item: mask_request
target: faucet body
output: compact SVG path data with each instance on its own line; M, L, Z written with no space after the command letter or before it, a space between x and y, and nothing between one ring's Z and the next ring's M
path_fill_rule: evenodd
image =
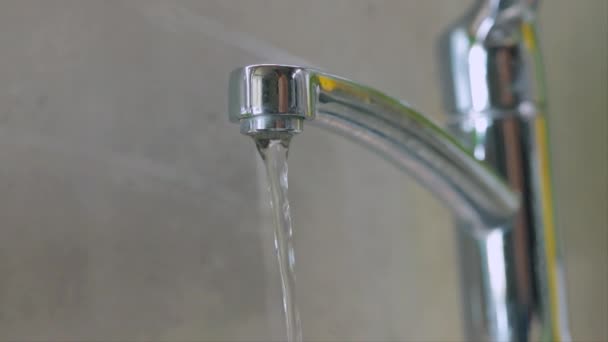
M563 275L553 219L549 156L545 114L546 104L543 71L535 28L536 0L480 1L466 17L448 31L441 41L441 51L447 111L449 115L449 129L478 159L487 163L509 183L510 187L522 195L522 205L515 218L496 240L476 239L461 233L459 239L466 326L471 340L528 341L533 330L545 341L568 341L569 336ZM499 287L491 279L501 279ZM457 222L458 227L467 223Z
M376 90L343 78L309 68L283 65L252 65L235 70L230 76L229 113L231 121L240 123L242 133L257 139L286 139L302 131L306 120L344 136L371 149L421 182L454 212L459 230L465 320L469 339L479 341L526 341L531 339L532 322L539 322L542 339L550 341L569 340L559 256L556 246L552 213L546 127L542 113L545 105L533 24L529 20L532 6L529 1L490 1L479 1L477 11L447 34L444 42L450 100L451 122L450 129L456 137L443 130L405 104Z

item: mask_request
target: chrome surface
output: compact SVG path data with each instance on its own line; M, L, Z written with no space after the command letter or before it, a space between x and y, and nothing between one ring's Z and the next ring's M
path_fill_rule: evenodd
M249 72L235 72L231 74L230 85L230 92L229 113L231 122L241 122L241 132L245 134L268 138L279 137L284 134L291 135L301 132L304 119L315 117L314 109L308 101L306 96L308 79L304 72L300 72L289 66L276 66L272 68L253 68L245 69Z
M563 274L553 219L546 125L543 114L546 106L541 60L537 45L534 22L536 1L478 1L473 11L460 23L451 28L442 41L442 51L450 129L456 139L404 104L375 90L342 78L307 68L281 65L252 65L232 72L230 90L230 119L241 124L241 132L255 138L288 137L301 132L305 119L330 129L372 149L416 178L442 200L455 212L460 233L459 238L465 321L469 339L479 341L529 341L536 337L546 341L569 341ZM522 195L522 208L518 207L517 197L507 187ZM496 170L498 177L486 167L486 163ZM456 141L471 149L471 154Z
M540 53L537 44L534 22L536 1L478 1L471 14L448 31L442 42L442 54L446 89L445 93L451 131L473 152L476 158L491 165L509 184L511 188L522 194L522 206L512 224L493 238L474 239L462 233L459 240L466 325L470 340L517 341L530 341L535 331L543 341L570 341L563 277L553 220L546 126L544 115L546 105ZM500 279L501 286L495 286L495 279ZM457 222L459 228L469 223Z
M315 119L311 121L352 139L374 150L387 159L411 174L426 186L468 223L474 236L482 237L509 222L518 207L518 197L491 171L478 161L449 135L425 117L398 101L378 91L339 77L315 70L296 66L274 65L251 65L234 71L230 77L229 114L232 121L247 122L258 117L271 118L285 118L294 120ZM257 130L249 125L245 133L256 138L266 138L268 129ZM272 128L273 134L289 136L293 133L280 128Z
M517 25L523 20L527 20L535 15L538 0L478 0L473 10L470 14L470 19L465 20L467 32L474 39L481 42L488 46L495 45L500 46L509 43L513 43L517 41L518 37Z

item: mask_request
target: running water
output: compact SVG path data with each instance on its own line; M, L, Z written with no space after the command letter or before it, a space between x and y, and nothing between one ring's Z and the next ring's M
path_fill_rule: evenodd
M259 153L264 161L270 188L274 227L274 241L275 253L277 257L281 281L283 306L288 342L302 342L302 335L300 321L295 299L295 278L294 267L293 234L289 203L287 195L288 185L288 169L287 160L289 140L257 139L256 143Z

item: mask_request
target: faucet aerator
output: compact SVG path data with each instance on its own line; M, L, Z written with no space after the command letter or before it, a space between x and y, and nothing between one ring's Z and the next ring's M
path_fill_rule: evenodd
M245 135L251 136L255 139L268 139L272 140L277 139L282 140L287 139L301 132L303 128L303 119L294 115L261 115L240 119L240 132Z

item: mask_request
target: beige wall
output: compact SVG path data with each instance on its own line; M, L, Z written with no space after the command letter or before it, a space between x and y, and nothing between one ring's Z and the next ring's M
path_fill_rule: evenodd
M471 2L463 0L199 1L15 1L0 1L0 340L265 340L281 337L277 280L269 246L272 231L266 224L263 181L252 144L225 118L227 74L234 67L258 62L305 63L373 85L407 101L438 120L443 120L436 54L436 38ZM291 188L295 224L299 301L306 340L459 340L462 335L454 234L447 211L420 187L369 152L320 130L308 126L305 133L295 139L290 156ZM607 155L607 3L602 0L548 0L541 3L541 41L546 61L558 223L564 248L573 335L576 341L608 340Z

